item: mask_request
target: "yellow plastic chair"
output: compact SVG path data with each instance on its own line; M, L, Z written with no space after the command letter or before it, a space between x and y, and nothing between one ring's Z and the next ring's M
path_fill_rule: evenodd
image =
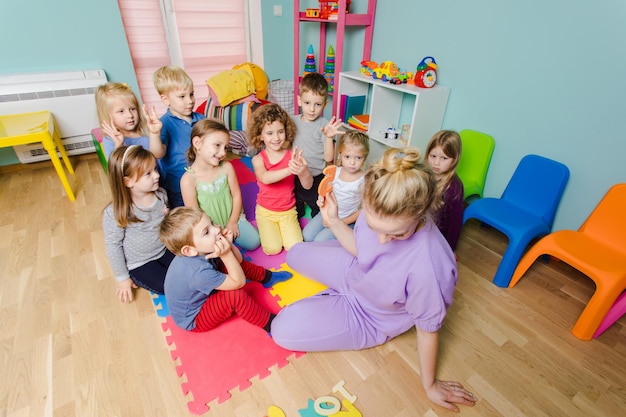
M464 186L464 200L471 196L477 196L482 199L487 174L495 145L493 137L484 133L472 130L462 130L459 134L461 138L462 146L462 150L461 157L457 166L456 171Z
M512 288L540 255L550 255L563 261L585 274L595 282L597 288L573 327L572 334L582 340L590 340L594 335L598 336L597 330L610 312L624 314L624 301L620 296L626 288L626 183L612 186L583 224L577 231L565 230L554 232L542 238L523 256L508 286ZM610 324L618 319L617 314L612 314Z
M66 174L57 154L57 150L69 174L74 174L74 170L63 145L53 116L49 111L40 111L28 113L4 115L0 116L0 148L10 147L40 142L48 153L52 163L70 201L75 201L75 196L70 185Z

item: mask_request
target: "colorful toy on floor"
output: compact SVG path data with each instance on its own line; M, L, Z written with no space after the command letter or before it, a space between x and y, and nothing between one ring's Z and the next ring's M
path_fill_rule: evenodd
M278 298L278 304L280 307L284 307L296 301L319 293L329 287L307 278L294 271L285 264L280 266L280 270L292 272L293 277L287 281L276 284L270 291L270 294Z
M305 63L304 72L303 77L311 73L317 72L316 71L316 63L314 54L314 50L312 45L309 45L307 52Z
M310 398L307 403L307 408L298 410L301 417L322 417L327 416L362 417L361 413L354 405L357 397L349 393L345 387L345 380L340 380L333 388L333 393L339 393L344 397L341 402L335 397L328 395L319 397L314 400ZM287 417L282 409L272 404L268 409L266 417ZM342 403L345 411L341 410Z
M326 61L324 69L324 75L328 84L328 92L331 93L334 91L334 81L335 59L335 53L332 45L329 45L326 58Z
M428 56L423 58L419 64L418 64L414 78L415 85L422 88L431 88L435 86L437 79L437 65L433 57Z
M321 181L318 187L318 195L322 197L327 196L331 192L333 188L332 184L335 178L337 167L334 165L329 165L323 169L324 178Z

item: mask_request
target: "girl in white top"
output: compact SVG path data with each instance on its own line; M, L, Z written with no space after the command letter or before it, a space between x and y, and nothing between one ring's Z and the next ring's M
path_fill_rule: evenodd
M364 176L363 165L369 153L369 138L366 134L355 131L351 131L342 135L337 148L338 156L336 176L332 184L334 193L338 204L338 216L348 225L353 226L360 212L362 187ZM323 224L321 212L309 221L303 230L304 241L322 241L335 239L333 232Z

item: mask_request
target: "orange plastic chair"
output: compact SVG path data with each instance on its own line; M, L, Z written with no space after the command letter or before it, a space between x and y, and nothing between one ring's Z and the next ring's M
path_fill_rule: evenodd
M464 186L464 200L471 196L477 196L482 199L488 170L494 149L495 145L495 141L490 135L480 132L466 129L459 132L462 145L462 150L460 159L456 171Z
M622 293L626 288L626 183L612 186L589 216L577 231L564 230L551 233L540 240L523 256L516 269L508 287L513 287L538 257L542 255L550 255L563 261L585 274L595 282L597 288L572 329L573 335L582 340L591 340L610 311L623 313L624 307L619 301ZM618 319L613 313L612 322Z

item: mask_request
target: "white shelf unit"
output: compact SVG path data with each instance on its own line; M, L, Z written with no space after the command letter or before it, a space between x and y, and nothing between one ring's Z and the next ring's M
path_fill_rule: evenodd
M390 125L399 130L404 125L410 125L410 131L408 146L418 147L423 153L427 144L432 135L441 129L443 119L450 91L449 87L438 85L432 88L420 88L410 84L402 84L396 85L374 79L358 71L340 72L339 93L336 97L343 95L355 96L366 95L366 102L364 112L370 115L369 127L367 134L373 142L370 142L370 156L367 161L377 161L387 147L399 147L403 146L399 139L386 139L382 131L386 130Z

